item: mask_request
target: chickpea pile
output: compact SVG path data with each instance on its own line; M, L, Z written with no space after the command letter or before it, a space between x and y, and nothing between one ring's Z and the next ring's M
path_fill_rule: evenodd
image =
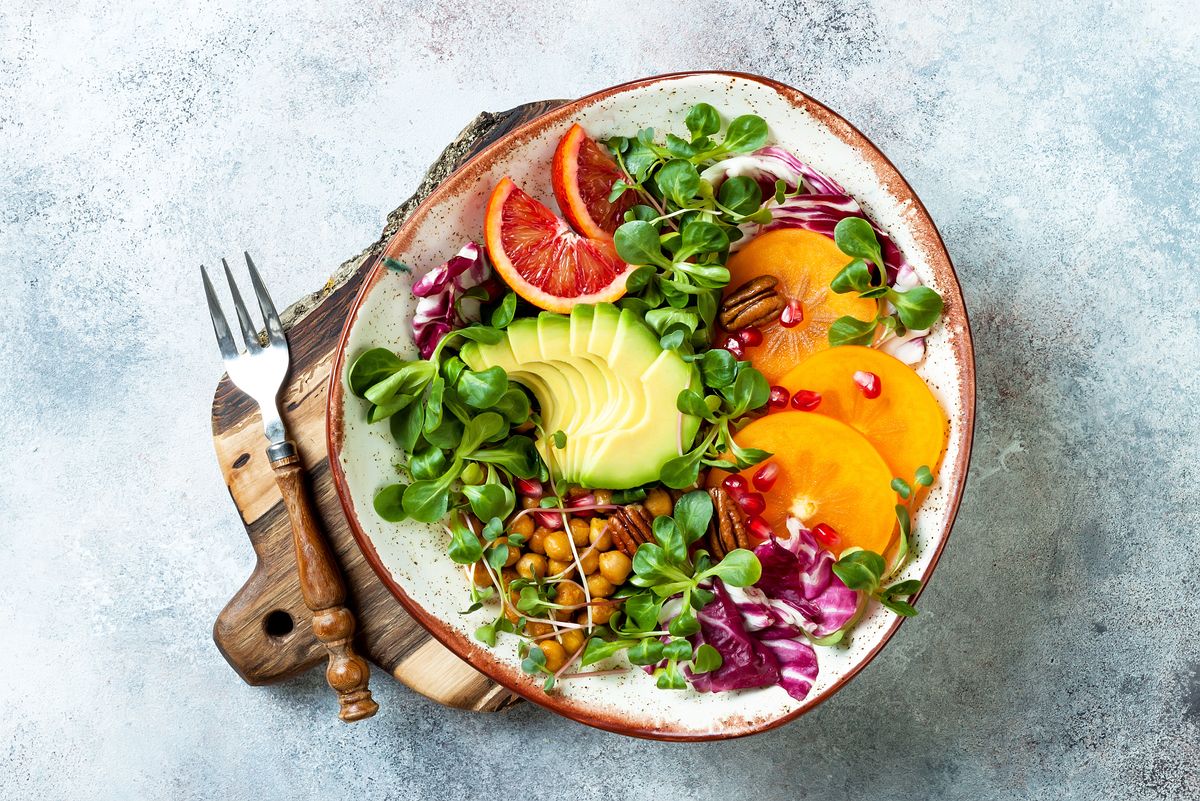
M506 534L524 537L522 546L508 544L508 556L499 575L505 586L519 578L548 581L554 584L556 591L553 603L572 608L553 610L554 620L585 626L589 624L587 594L592 598L590 623L597 626L606 624L620 607L620 600L607 601L627 579L633 569L630 557L616 548L605 516L567 515L566 527L555 529L535 525L533 517L527 514L510 518ZM527 620L522 631L540 647L546 658L545 668L554 673L587 643L586 629L560 627L538 620ZM650 489L642 503L652 515L670 515L674 507L670 493L660 488ZM492 584L491 575L482 561L474 565L472 576L476 586L485 587ZM523 616L515 609L518 593L510 592L511 603L505 605L504 615L516 626ZM612 493L606 490L592 490L597 505L611 503ZM522 505L527 509L537 506L536 499L522 498ZM571 490L567 497L580 497L588 490ZM507 536L496 542L507 542Z

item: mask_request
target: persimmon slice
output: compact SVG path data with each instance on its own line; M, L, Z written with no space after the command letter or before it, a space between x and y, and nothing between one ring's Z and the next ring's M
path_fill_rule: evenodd
M852 293L838 294L829 289L830 282L852 259L840 251L832 239L816 232L800 229L780 229L760 234L731 256L727 264L731 277L726 295L750 279L765 275L774 276L779 280L778 291L793 305L790 314L800 313L800 320L788 328L777 320L760 327L764 339L760 345L745 350L751 362L772 384L812 353L828 348L828 331L835 319L847 315L868 321L876 315L876 303Z
M891 543L896 527L895 506L897 497L890 487L892 475L887 463L864 436L849 426L832 418L808 412L784 411L770 414L751 423L734 436L739 447L762 449L774 453L770 460L780 468L774 484L765 497L767 505L763 516L778 534L785 536L785 519L790 515L798 518L810 530L822 522L837 531L840 537L839 550L855 546L884 554ZM710 485L719 484L726 474L719 470L712 470L709 479ZM749 483L760 467L756 465L740 473Z
M857 346L840 346L814 354L786 374L778 383L789 391L806 390L820 393L823 401L812 413L830 417L847 424L864 435L878 450L895 476L911 482L918 467L925 465L936 473L945 447L948 424L947 418L934 394L917 373L896 358L875 349ZM867 373L876 377L879 384L878 395L872 399L855 377L857 373Z

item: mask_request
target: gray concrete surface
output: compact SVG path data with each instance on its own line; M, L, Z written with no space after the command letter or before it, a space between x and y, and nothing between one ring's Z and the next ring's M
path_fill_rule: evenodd
M539 798L1184 799L1200 797L1200 539L1197 400L1200 35L1189 3L739 3L281 3L9 2L0 11L0 354L7 376L0 393L0 574L4 659L0 661L0 797L18 799ZM252 558L211 456L206 412L219 369L198 293L196 264L247 248L257 254L280 300L299 297L375 236L385 213L407 195L438 150L475 113L676 69L726 67L776 76L831 104L882 146L924 198L959 267L979 351L979 411L974 466L956 530L921 612L865 674L810 716L771 734L735 742L685 746L645 743L590 730L529 706L488 718L444 710L385 680L374 685L385 712L365 725L339 725L319 674L270 689L245 687L224 664L208 637L213 616L247 575Z

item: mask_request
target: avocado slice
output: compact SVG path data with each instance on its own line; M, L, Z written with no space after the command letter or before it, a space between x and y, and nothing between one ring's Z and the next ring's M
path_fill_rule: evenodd
M681 389L701 386L698 371L675 352L661 349L657 338L636 313L607 304L574 307L569 317L546 313L512 322L501 341L494 344L469 343L460 354L472 370L501 365L513 380L528 386L538 401L545 428L536 445L556 475L569 482L597 488L625 489L657 480L664 463L679 454L680 416L675 403ZM699 419L684 415L682 426L683 447L689 448L699 426ZM566 448L558 451L548 440L560 428L567 436Z

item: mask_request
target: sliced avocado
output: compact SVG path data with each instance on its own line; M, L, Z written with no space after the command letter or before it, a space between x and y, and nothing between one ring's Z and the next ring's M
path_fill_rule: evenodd
M680 418L675 401L681 389L699 386L699 373L674 351L664 351L653 333L635 313L606 303L591 307L576 306L570 317L549 314L513 321L501 342L488 345L468 344L460 355L472 370L496 365L504 368L513 380L530 387L541 409L545 430L538 438L538 450L557 475L566 481L596 488L625 489L657 480L664 463L679 454ZM698 418L683 416L682 445L689 448L699 425ZM555 449L548 439L560 428L568 436L565 450Z
M675 351L662 351L659 357L641 376L641 383L645 390L641 418L601 439L593 440L594 447L588 456L586 474L591 486L608 487L612 480L642 484L657 480L664 464L678 455L680 443L685 452L691 445L699 426L698 418L678 413L676 402L679 392L688 387L698 390L701 386L696 368L683 361Z

